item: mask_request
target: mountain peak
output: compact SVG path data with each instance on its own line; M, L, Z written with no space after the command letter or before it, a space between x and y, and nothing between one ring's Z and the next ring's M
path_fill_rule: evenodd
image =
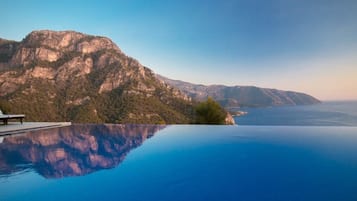
M74 51L78 51L84 53L89 53L97 51L103 49L110 49L115 50L121 52L117 45L108 38L106 37L89 35L78 32L72 31L62 31L40 30L36 30L38 31L33 31L29 34L26 37L23 41L25 45L34 46L45 46L51 49L64 51L67 50Z

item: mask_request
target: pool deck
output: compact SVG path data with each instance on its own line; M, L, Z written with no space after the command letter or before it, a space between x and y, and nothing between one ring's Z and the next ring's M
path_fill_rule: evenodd
M9 122L8 125L0 124L0 136L3 136L17 134L26 132L31 131L45 129L60 127L69 126L71 125L71 122L25 122L22 124L18 122Z

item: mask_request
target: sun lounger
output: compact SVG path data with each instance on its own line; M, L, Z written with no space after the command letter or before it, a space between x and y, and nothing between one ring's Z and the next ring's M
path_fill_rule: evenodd
M3 114L3 113L0 109L0 120L2 120L6 126L8 124L8 120L11 119L19 119L22 125L23 121L24 117L25 119L25 115L23 114Z

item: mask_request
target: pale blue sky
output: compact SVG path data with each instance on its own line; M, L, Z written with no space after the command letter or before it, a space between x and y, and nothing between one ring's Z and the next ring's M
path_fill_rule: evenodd
M56 30L73 30L85 33L110 37L128 55L138 59L142 64L167 77L204 84L250 85L300 91L309 93L321 99L357 99L357 1L353 0L235 0L180 0L120 0L106 1L102 0L70 1L0 0L1 9L0 16L0 38L20 40L33 30L47 29Z

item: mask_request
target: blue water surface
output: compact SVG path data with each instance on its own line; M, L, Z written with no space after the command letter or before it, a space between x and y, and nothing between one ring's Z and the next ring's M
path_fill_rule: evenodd
M52 201L75 200L150 200L154 201L163 200L220 200L332 200L357 201L357 127L343 127L237 126L199 126L193 125L161 126L139 125L75 125L68 127L32 132L17 136L6 137L0 145L0 201L45 200Z
M357 101L331 101L329 102L324 102L320 104L297 106L284 106L278 107L256 108L237 108L235 109L248 112L248 114L243 116L237 117L234 118L238 125L276 125L305 126L357 126Z

